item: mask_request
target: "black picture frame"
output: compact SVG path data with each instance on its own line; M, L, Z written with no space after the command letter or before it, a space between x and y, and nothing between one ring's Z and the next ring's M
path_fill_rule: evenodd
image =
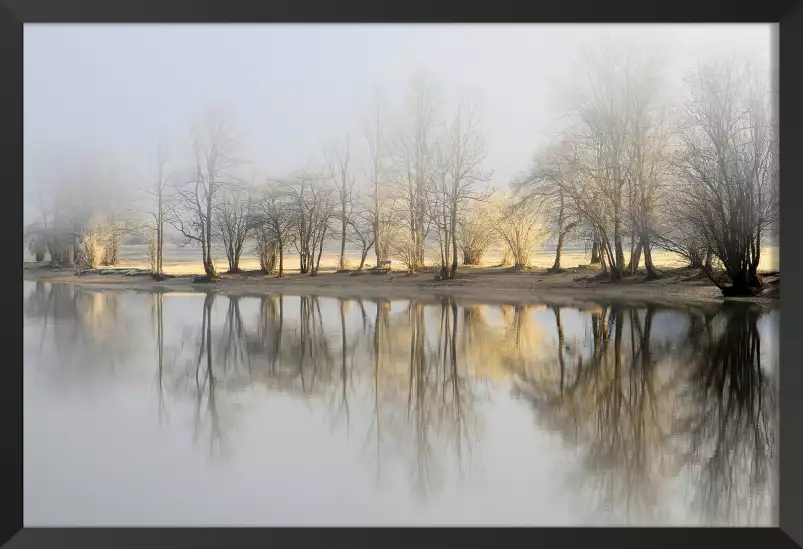
M0 492L4 504L0 520L0 544L8 548L91 547L231 547L367 545L411 547L414 543L485 544L512 542L570 546L605 544L619 547L710 547L720 545L739 547L803 547L803 475L799 469L803 459L803 399L797 397L803 387L801 369L792 356L800 328L800 246L793 241L803 230L798 207L803 179L803 84L798 54L803 54L803 3L799 0L740 3L731 0L654 2L574 0L570 2L426 2L326 1L266 2L238 0L141 0L125 3L102 0L4 0L0 5L0 151L4 172L5 211L0 220L6 226L0 237L8 241L4 249L13 251L22 241L22 175L23 27L24 23L117 22L417 22L779 22L777 66L780 84L781 180L781 235L784 271L789 282L784 287L780 333L781 378L780 421L780 526L776 528L694 529L643 528L457 529L395 529L394 533L379 529L149 529L22 528L22 437L21 298L10 291L1 293L4 329L1 337L17 356L7 352L0 402L3 426L2 477ZM0 254L3 275L20 283L18 255Z

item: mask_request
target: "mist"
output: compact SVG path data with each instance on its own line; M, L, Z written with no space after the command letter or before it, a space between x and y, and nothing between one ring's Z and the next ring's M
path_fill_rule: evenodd
M354 154L364 156L361 138L379 92L389 107L401 103L411 74L424 69L434 75L445 97L459 91L477 99L488 140L487 166L493 170L492 185L502 187L528 166L534 151L561 122L561 106L582 76L581 56L614 41L661 54L679 96L683 74L700 59L718 52L736 52L770 68L774 25L756 24L609 25L597 24L358 25L262 24L245 25L59 24L26 24L24 31L24 179L26 224L36 217L40 189L61 185L74 173L88 170L113 174L106 184L126 192L150 184L158 141L168 144L171 163L178 166L188 158L190 125L209 108L225 108L235 126L249 177L280 176L318 159L323 145L348 133L356 143Z

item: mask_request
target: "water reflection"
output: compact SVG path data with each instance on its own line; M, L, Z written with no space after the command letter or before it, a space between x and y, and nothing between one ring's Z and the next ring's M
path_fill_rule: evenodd
M753 522L762 510L752 492L755 487L771 486L777 471L778 417L778 388L776 379L767 375L761 367L761 337L758 327L760 311L751 307L727 307L719 317L707 318L698 342L692 376L682 395L685 411L677 425L676 433L687 440L686 461L692 465L700 479L700 492L695 499L709 521L727 521L732 515L745 515L746 521ZM771 510L777 518L777 503Z
M144 296L110 292L91 292L76 286L36 283L28 295L25 310L40 346L61 357L80 356L57 364L32 348L26 358L63 380L75 376L71 368L80 363L84 376L106 377L120 357L131 356L130 369L146 368L143 346L154 346L158 422L166 425L171 406L193 403L192 442L216 460L237 452L237 417L248 413L242 401L257 388L300 399L325 412L332 436L342 436L372 460L378 483L388 463L403 462L410 489L421 503L473 474L474 459L487 448L485 418L508 395L532 417L530 431L503 433L510 452L517 452L517 442L544 433L558 434L567 456L561 475L565 490L591 506L605 523L630 524L687 523L768 524L777 523L777 384L773 359L761 351L774 344L760 324L771 312L749 305L710 305L670 309L655 305L587 304L574 306L460 304L451 298L406 301L333 299L314 296L233 296L209 293L189 299L155 293ZM152 328L143 331L138 307L148 301Z
M658 308L648 305L642 310L610 306L591 312L592 351L588 358L581 355L566 363L560 315L555 312L559 344L554 364L560 376L531 375L521 363L516 374L516 390L533 405L539 422L559 432L578 449L586 473L576 478L593 492L599 508L620 510L619 522L659 522L667 519L657 514L667 482L684 474L693 480L691 499L707 523L756 523L768 504L774 517L777 510L773 495L767 503L766 496L774 493L773 478L777 471L777 383L762 370L758 324L760 310L749 306L727 306L714 309L685 311L688 328L682 339L662 339L651 334Z

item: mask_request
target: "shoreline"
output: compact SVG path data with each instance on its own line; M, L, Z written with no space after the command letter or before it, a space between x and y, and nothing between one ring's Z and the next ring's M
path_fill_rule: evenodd
M73 269L51 269L44 265L24 265L23 280L42 282L76 284L99 290L124 290L142 292L201 293L212 291L223 294L246 295L261 295L272 293L299 295L311 294L352 299L414 299L435 300L446 296L462 302L525 303L539 302L558 305L582 302L614 301L650 303L664 306L718 304L729 302L744 302L767 306L778 306L779 274L767 276L775 291L773 295L744 298L724 298L716 287L696 270L685 268L664 268L660 279L645 281L642 272L617 283L594 279L600 272L599 267L587 265L569 268L559 273L549 273L543 268L534 268L514 273L503 267L462 267L456 279L439 281L431 271L410 275L398 271L382 274L365 271L358 273L323 272L315 276L287 273L283 279L253 271L237 274L224 274L215 282L195 282L192 275L172 276L162 281L155 280L147 273L125 274L128 268L108 269L115 274L76 274Z

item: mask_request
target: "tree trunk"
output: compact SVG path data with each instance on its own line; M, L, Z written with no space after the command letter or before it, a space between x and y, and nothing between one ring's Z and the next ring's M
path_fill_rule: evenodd
M233 252L231 248L232 247L228 247L226 252L228 265L228 272L230 273L234 273L236 268L235 265Z
M345 256L346 234L347 225L346 222L346 218L345 205L342 210L341 231L341 248L338 269L339 271L345 270Z
M562 248L564 244L564 233L565 232L561 231L558 236L558 240L556 250L555 260L550 270L554 272L559 272L561 269L561 260Z
M451 279L455 279L458 266L458 262L457 257L458 257L456 235L456 229L454 221L452 224L452 234L451 232L452 240L452 260L450 276Z
M203 262L205 274L208 278L215 278L217 275L211 257L211 250L208 241L203 242Z
M361 260L358 269L358 271L362 271L364 267L364 264L370 248L366 247L364 247L362 252L361 255Z
M725 296L729 297L748 296L754 296L761 290L762 284L759 277L752 278L748 270L746 271L741 271L734 275L730 275L732 286L719 287Z
M638 243L634 250L631 254L631 259L626 269L631 275L635 275L638 269L640 262L641 256L643 249L643 240L639 239Z
M377 267L382 259L382 251L380 247L380 234L379 236L380 228L378 202L375 198L374 228L374 234L375 252L377 263ZM375 189L375 193L377 192Z
M164 209L163 204L163 198L162 189L160 188L158 192L158 201L157 224L157 247L156 268L157 274L162 274L163 265L162 261L163 253L163 213Z
M590 262L592 265L601 263L600 246L596 236L596 232L595 231L593 238L591 254L591 260Z
M319 245L318 257L317 258L314 269L314 274L318 274L319 272L323 246L325 233L321 234L321 239Z
M603 250L608 264L609 280L613 282L620 281L622 278L621 263L623 263L621 239L618 239L615 244L614 249L612 250L609 242L603 243Z
M692 269L693 268L703 268L703 258L696 249L690 248L689 255L689 261L688 268Z
M659 275L653 264L651 253L651 244L649 239L649 235L643 235L639 247L643 250L645 262L646 274L646 279L654 279L659 277Z
M61 263L66 266L71 266L77 264L78 246L76 241L76 237L73 237L72 241L66 248L62 250L62 254Z
M278 277L281 278L284 276L283 265L283 250L284 246L283 241L279 236L278 244L279 250L278 249L279 255L279 268Z
M277 252L275 244L268 249L263 249L260 255L260 266L263 273L267 275L272 273L275 269L276 266Z
M211 259L207 259L204 264L204 268L206 276L209 278L216 278L217 274Z
M207 277L212 278L218 277L212 261L211 250L212 213L212 204L213 182L209 181L209 195L207 198L207 208L205 224L205 237L206 253L205 264L204 266Z
M242 248L242 244L238 243L235 249L234 262L234 268L236 272L241 272L240 268L239 267L239 263L241 256Z
M614 264L611 272L615 280L619 280L623 277L624 257L624 253L621 235L617 234L614 239L615 251Z
M713 256L711 248L708 248L706 252L705 261L705 269L710 272L712 269L712 256Z
M632 231L630 239L630 259L628 264L625 269L630 275L634 275L638 267L638 261L633 261L636 256L636 251L640 246L642 242L639 241L637 246L635 231ZM639 256L640 254L640 248L639 250Z
M749 267L749 276L752 280L757 281L760 285L760 278L757 272L758 266L760 262L760 236L759 235L751 245Z
M504 266L510 263L510 248L505 243L503 246L503 255L500 264L502 266Z

